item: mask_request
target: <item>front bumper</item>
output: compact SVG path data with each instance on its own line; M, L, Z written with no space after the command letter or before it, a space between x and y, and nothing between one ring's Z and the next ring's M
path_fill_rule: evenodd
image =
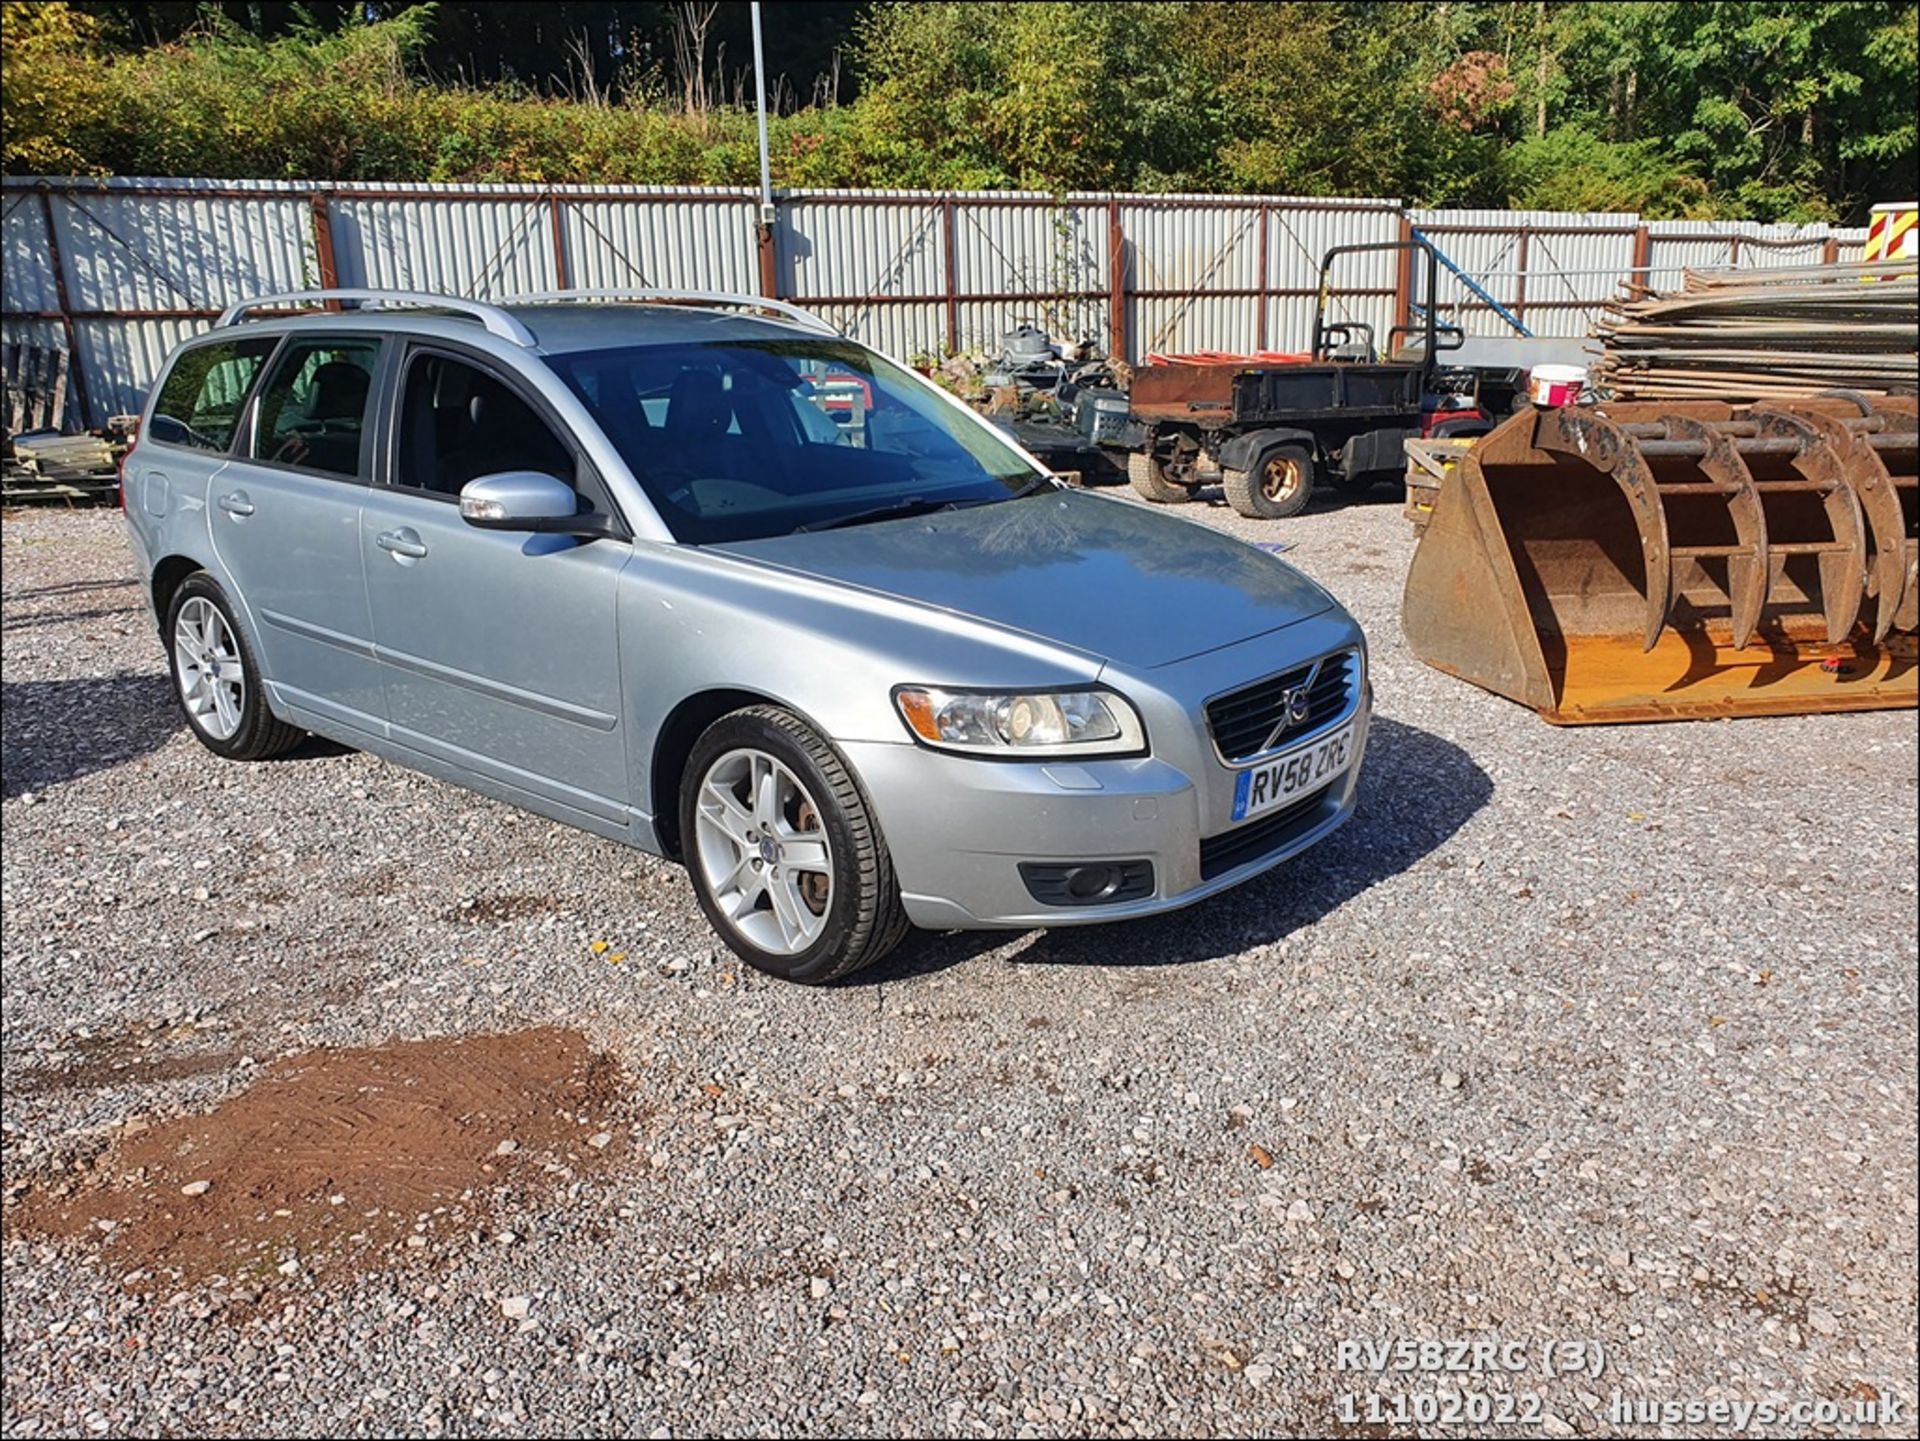
M1370 720L1371 692L1364 683L1349 721L1355 726L1355 755L1349 767L1317 800L1247 861L1212 877L1202 876L1201 841L1231 829L1226 810L1238 772L1211 753L1200 697L1215 691L1211 676L1234 673L1235 661L1229 657L1207 664L1204 684L1180 688L1196 698L1178 706L1132 682L1121 685L1145 710L1155 754L1143 758L1068 762L1002 762L948 754L905 743L843 743L842 748L873 801L889 846L906 911L915 924L928 929L1023 928L1090 924L1153 915L1193 904L1261 874L1327 837L1349 817L1354 804ZM1116 861L1151 860L1155 888L1143 899L1101 905L1057 906L1037 902L1019 873L1020 862ZM1250 675L1243 656L1236 669L1239 680Z

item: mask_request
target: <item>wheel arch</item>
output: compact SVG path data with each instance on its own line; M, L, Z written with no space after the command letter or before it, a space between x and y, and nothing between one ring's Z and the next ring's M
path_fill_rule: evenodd
M1275 444L1300 444L1306 446L1311 457L1316 453L1318 443L1314 432L1297 428L1275 427L1243 432L1220 444L1217 453L1222 468L1238 470L1251 469L1254 458L1262 451Z
M154 567L149 582L156 623L164 637L168 611L174 595L190 575L208 568L191 556L175 553L162 558Z
M668 713L656 731L648 771L648 793L653 823L662 854L674 860L683 859L678 815L685 765L697 740L717 719L738 710L761 705L779 707L803 721L831 745L831 741L804 711L775 695L742 687L709 687L686 696Z

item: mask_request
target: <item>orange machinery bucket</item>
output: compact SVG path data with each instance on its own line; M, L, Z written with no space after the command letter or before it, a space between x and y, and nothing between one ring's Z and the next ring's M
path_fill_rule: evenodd
M1916 674L1916 421L1914 400L1846 394L1736 409L1716 402L1659 402L1524 411L1478 442L1441 492L1410 569L1402 620L1411 646L1426 663L1532 707L1553 723L1575 724L1914 707Z

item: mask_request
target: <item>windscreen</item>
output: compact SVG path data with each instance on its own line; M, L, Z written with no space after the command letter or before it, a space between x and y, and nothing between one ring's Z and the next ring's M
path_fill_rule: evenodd
M617 348L550 356L549 363L592 413L679 540L695 543L747 540L1009 499L1047 483L1016 450L898 367L854 343L829 339L785 338Z

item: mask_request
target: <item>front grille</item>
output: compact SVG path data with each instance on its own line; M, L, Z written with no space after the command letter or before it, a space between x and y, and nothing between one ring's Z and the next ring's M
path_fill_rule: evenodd
M1216 836L1203 839L1200 844L1200 872L1203 880L1208 880L1281 849L1310 827L1318 809L1333 788L1331 784L1268 815Z
M1349 650L1305 664L1214 699L1206 707L1210 729L1222 759L1233 765L1288 743L1340 718L1352 705L1357 691L1358 655ZM1307 685L1307 716L1270 741L1286 714L1288 693Z

